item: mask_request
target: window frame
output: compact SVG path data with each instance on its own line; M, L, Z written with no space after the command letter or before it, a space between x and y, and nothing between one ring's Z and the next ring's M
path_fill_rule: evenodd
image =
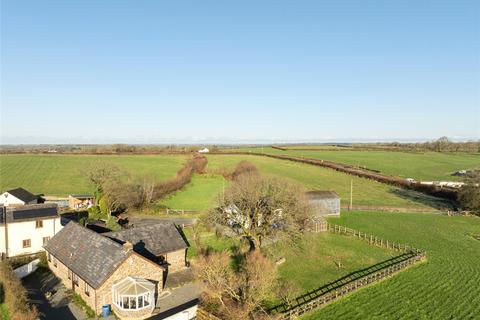
M51 237L49 236L45 237L43 237L42 239L43 243L43 247L44 246L48 243L49 240L50 242Z
M87 296L90 296L90 292L92 288L91 288L87 282L85 282L85 289L84 291Z
M43 220L36 220L35 223L35 228L38 229L43 228Z
M31 239L25 239L23 240L22 241L22 248L31 248Z

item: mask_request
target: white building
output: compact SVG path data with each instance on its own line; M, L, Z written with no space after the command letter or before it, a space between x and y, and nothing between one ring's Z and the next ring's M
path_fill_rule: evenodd
M39 197L22 188L13 189L3 192L0 196L0 205L7 206L13 206L33 204L39 203L38 202Z
M21 255L31 254L43 251L43 246L57 233L62 229L62 227L56 205L52 204L36 204L34 205L0 207L0 255L9 257Z
M209 153L209 149L208 148L204 148L197 151L200 153Z

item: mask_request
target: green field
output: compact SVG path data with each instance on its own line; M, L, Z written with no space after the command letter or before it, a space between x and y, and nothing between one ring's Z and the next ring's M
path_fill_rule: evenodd
M288 155L327 160L358 166L364 166L370 169L379 170L383 174L426 181L449 180L460 180L460 177L450 176L453 172L464 169L469 169L480 168L480 154L450 153L440 153L436 152L416 153L385 151L351 151L339 149L341 151L292 150L284 151L268 147L262 148L257 147L255 148L247 148L233 149L228 151L257 152L262 152L270 154Z
M331 222L350 227L401 243L407 243L427 251L427 263L412 267L387 280L360 290L324 308L313 312L302 318L307 320L326 319L480 319L480 241L473 238L475 234L480 234L480 219L476 217L453 217L429 214L404 214L361 212L344 212L341 218L331 218Z
M228 183L222 176L216 175L195 175L190 183L181 190L159 202L160 205L171 209L196 210L204 211L210 209L214 205L218 195Z
M321 233L313 233L304 235L298 246L279 244L275 244L266 249L273 254L272 255L275 261L282 257L286 257L286 262L279 266L279 274L281 278L290 280L299 288L301 293L316 289L325 284L336 280L348 274L370 266L398 255L398 252L388 250L383 248L372 246L367 243L355 238L326 232ZM340 262L340 268L336 263Z
M185 156L154 156L146 155L118 156L64 155L0 155L0 191L21 186L34 193L42 193L46 195L63 196L74 193L91 193L93 190L88 178L88 170L97 162L109 162L125 170L136 177L151 176L159 180L165 180L175 176L177 170L180 169L186 158Z
M412 191L408 191L369 180L356 177L328 169L305 164L257 156L239 155L209 155L208 176L195 176L190 184L159 204L173 209L198 210L206 210L212 205L224 186L224 179L217 174L217 170L223 167L232 169L242 160L252 161L264 174L289 178L305 185L308 189L333 190L340 194L343 204L348 204L350 195L350 182L353 181L353 205L387 206L394 207L427 209L434 207L441 207L445 205L443 201ZM1 155L0 160L0 186L2 190L21 186L35 193L63 196L73 193L89 193L93 191L88 178L88 170L97 162L109 162L120 167L128 172L133 176L139 178L149 175L158 180L164 180L174 176L185 160L187 156L157 155L105 156L73 155Z
M443 206L444 202L436 198L431 197L415 192L401 189L370 180L353 176L325 168L294 162L258 156L240 155L208 155L209 162L208 167L209 172L214 172L222 167L233 168L236 164L242 160L247 160L255 164L260 171L264 174L289 178L302 184L307 188L311 190L335 190L340 196L343 204L348 204L350 195L350 182L353 181L353 201L354 205L386 206L412 208L429 208Z

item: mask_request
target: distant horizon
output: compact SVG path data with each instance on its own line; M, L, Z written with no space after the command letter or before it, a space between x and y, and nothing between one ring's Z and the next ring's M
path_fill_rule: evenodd
M220 139L166 139L149 142L143 141L129 141L120 139L116 140L100 142L89 141L88 139L69 142L53 141L53 140L41 142L8 142L0 141L0 146L8 146L23 145L27 146L69 145L110 145L114 144L163 146L162 145L241 145L271 145L294 144L317 144L322 145L366 143L364 144L385 143L421 143L434 141L442 137L434 138L386 138L382 139L378 138L351 138L329 139L307 139L301 140L291 139L293 140L285 139L228 139L224 138ZM480 137L464 138L445 136L453 142L476 142L480 141Z

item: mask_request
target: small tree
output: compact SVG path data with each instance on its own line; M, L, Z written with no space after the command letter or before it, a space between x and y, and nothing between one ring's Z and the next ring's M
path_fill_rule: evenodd
M220 199L217 208L210 211L207 219L213 224L217 223L239 232L250 240L252 249L261 246L262 241L286 235L291 239L304 229L311 218L312 211L305 197L305 191L303 187L285 180L276 178L266 178L254 173L249 172L238 176Z

